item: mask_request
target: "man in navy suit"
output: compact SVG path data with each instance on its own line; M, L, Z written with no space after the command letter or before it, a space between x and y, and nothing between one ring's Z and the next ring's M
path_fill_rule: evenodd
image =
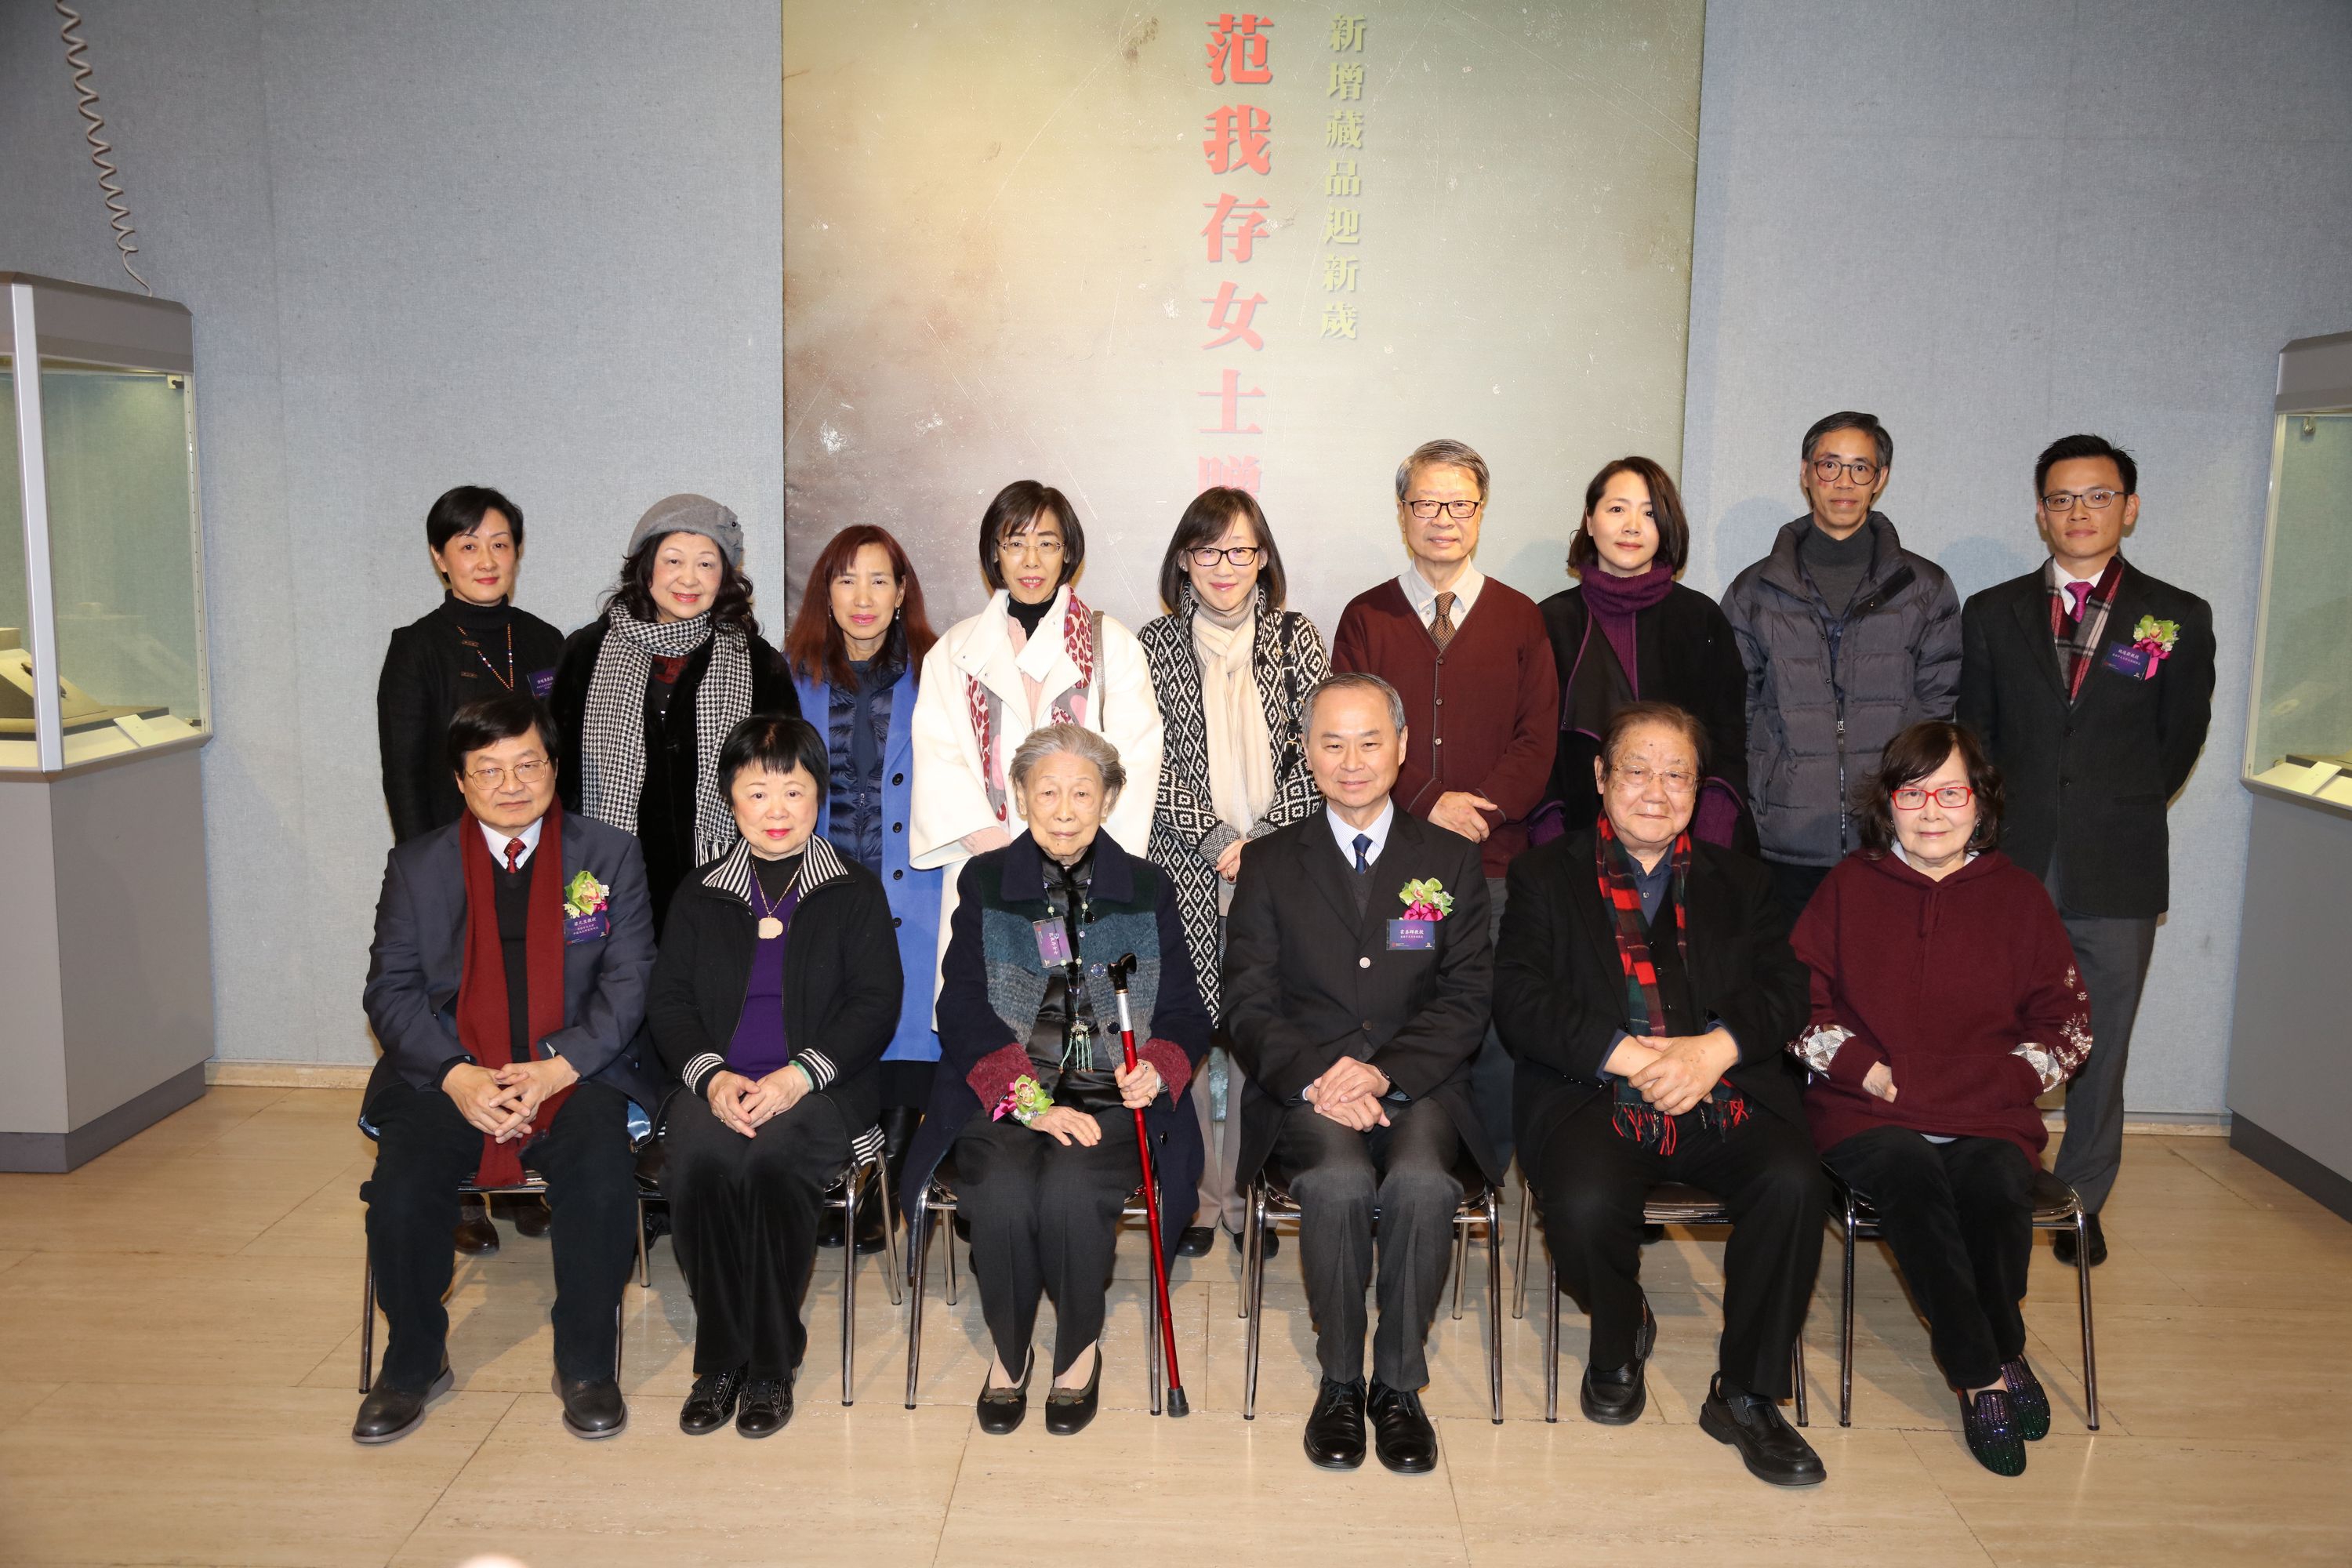
M536 699L519 691L462 706L450 721L446 754L467 810L456 823L394 847L387 863L362 1004L383 1052L364 1096L361 1123L379 1142L374 1173L362 1189L376 1293L390 1328L381 1374L361 1406L352 1436L363 1445L393 1441L421 1424L428 1403L450 1388L446 1310L459 1184L519 1181L525 1168L546 1179L552 1216L556 1383L567 1427L581 1437L612 1436L626 1424L616 1380L618 1302L635 1257L637 1194L627 1125L629 1102L655 1107L659 1090L632 1053L656 950L642 858L632 836L557 806L554 724Z

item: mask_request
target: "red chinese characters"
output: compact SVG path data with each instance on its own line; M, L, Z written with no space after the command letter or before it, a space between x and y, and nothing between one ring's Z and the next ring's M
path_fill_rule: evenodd
M1224 182L1273 174L1273 118L1262 104L1227 101L1207 110L1202 151L1208 172ZM1209 22L1206 52L1209 82L1214 86L1270 84L1274 78L1270 49L1274 18L1255 13L1221 13ZM1213 201L1201 203L1209 218L1200 229L1206 262L1219 266L1249 265L1277 226L1269 215L1269 200L1244 186L1242 190L1220 189ZM1265 339L1255 320L1268 301L1263 292L1226 277L1199 300L1206 309L1202 352L1264 351ZM1267 395L1262 384L1244 385L1242 371L1223 368L1215 389L1196 394L1216 405L1213 424L1198 427L1203 436L1242 437L1261 436L1255 405ZM1261 458L1252 453L1225 452L1196 458L1197 487L1229 486L1256 492L1263 479Z

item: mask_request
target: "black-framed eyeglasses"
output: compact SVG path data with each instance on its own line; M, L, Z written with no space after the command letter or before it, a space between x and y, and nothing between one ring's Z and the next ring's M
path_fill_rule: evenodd
M1201 547L1187 552L1191 563L1204 568L1213 568L1221 558L1236 567L1248 567L1255 563L1262 552L1262 548L1257 546Z
M2043 508L2053 514L2063 514L2073 511L2077 503L2094 511L2108 510L2124 492L2103 487L2080 492L2052 492L2042 496Z
M1843 459L1824 453L1811 460L1811 469L1817 479L1823 483L1834 483L1842 473L1848 474L1855 484L1866 487L1874 482L1882 470L1876 462L1869 458Z
M1483 505L1483 500L1462 500L1444 501L1430 500L1408 502L1412 516L1424 521L1434 520L1442 510L1454 521L1466 521L1475 516Z
M1948 810L1958 809L1969 804L1974 795L1973 787L1964 784L1950 784L1930 791L1917 785L1906 785L1896 788L1891 795L1892 803L1898 810L1916 811L1924 807L1931 794L1938 805Z

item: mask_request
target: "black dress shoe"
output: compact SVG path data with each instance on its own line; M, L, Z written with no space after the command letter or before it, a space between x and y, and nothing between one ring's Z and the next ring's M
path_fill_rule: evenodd
M745 1368L738 1368L698 1375L680 1412L679 1426L687 1435L701 1436L715 1431L733 1417L739 1397L744 1392Z
M2089 1264L2095 1267L2106 1260L2108 1251L2099 1216L2095 1214L2084 1216ZM2053 1237L2053 1256L2056 1261L2070 1266L2077 1265L2077 1239L2073 1230L2059 1230Z
M544 1237L551 1227L551 1211L544 1198L526 1196L516 1201L511 1215L517 1233L523 1237L535 1239Z
M1994 1389L1971 1395L1963 1392L1959 1396L1965 1442L1972 1454L1987 1470L2010 1478L2023 1474L2028 1458L2010 1397L2005 1390Z
M1025 1416L1027 1387L1034 1367L1034 1352L1033 1349L1024 1365L1019 1383L1011 1388L992 1387L989 1376L984 1376L983 1387L976 1402L976 1418L982 1430L991 1435L1007 1435L1018 1428Z
M1825 1468L1812 1447L1782 1417L1776 1401L1747 1393L1727 1391L1718 1373L1700 1413L1700 1426L1720 1442L1737 1447L1749 1473L1775 1486L1798 1487L1819 1484L1825 1479Z
M422 1392L401 1390L379 1380L362 1401L352 1426L352 1440L362 1445L380 1445L403 1437L423 1423L429 1403L448 1393L453 1384L453 1373L445 1358L442 1368L431 1384Z
M1646 1405L1645 1363L1654 1349L1657 1324L1644 1295L1642 1303L1642 1321L1635 1338L1634 1359L1628 1366L1612 1370L1587 1366L1580 1390L1580 1404L1587 1420L1604 1425L1630 1425L1641 1418Z
M2052 1412L2047 1394L2022 1356L2002 1363L2001 1369L2019 1435L2025 1441L2037 1441L2048 1436Z
M626 1426L627 1410L616 1382L610 1378L583 1381L567 1380L559 1372L552 1379L552 1388L562 1402L563 1426L575 1436L586 1439L601 1439L616 1436Z
M1103 1358L1098 1344L1094 1351L1095 1360L1090 1378L1081 1389L1050 1388L1046 1398L1044 1420L1047 1433L1059 1436L1072 1436L1083 1430L1097 1415Z
M841 1247L844 1244L845 1230L842 1210L828 1207L820 1215L816 1237L817 1246L829 1249Z
M884 1211L878 1194L869 1191L859 1208L855 1236L856 1252L860 1255L870 1256L884 1252L886 1244Z
M493 1256L499 1250L499 1237L484 1203L478 1199L461 1205L460 1217L453 1231L453 1246L458 1254L469 1256Z
M793 1384L789 1379L757 1378L748 1381L743 1387L735 1426L739 1435L747 1438L764 1438L782 1429L791 1420L793 1411Z
M1262 1240L1262 1257L1271 1258L1278 1254L1280 1244L1280 1234L1270 1228L1264 1233ZM1226 1232L1234 1250L1238 1254L1244 1250L1244 1237L1239 1232Z
M1396 1474L1420 1474L1433 1470L1437 1458L1437 1445L1433 1427L1423 1411L1417 1392L1392 1389L1376 1381L1370 1384L1368 1405L1376 1453L1383 1466Z
M1311 1462L1322 1468L1342 1469L1360 1468L1365 1456L1365 1388L1361 1381L1339 1382L1326 1377L1321 1383L1317 1400L1304 1429L1304 1448Z
M1186 1226L1181 1231L1177 1251L1179 1256L1190 1258L1199 1258L1208 1255L1213 1245L1215 1232L1213 1226Z

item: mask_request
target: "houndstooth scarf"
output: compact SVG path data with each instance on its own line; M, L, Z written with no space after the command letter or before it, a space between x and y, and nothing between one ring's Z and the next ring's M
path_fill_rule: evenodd
M1094 679L1100 631L1100 615L1088 609L1073 591L1068 594L1063 626L1065 651L1078 671L1078 681L1051 699L1046 722L1085 725L1102 731L1102 703L1094 697ZM998 822L1010 825L1008 787L995 753L995 743L1003 723L1003 700L975 677L965 677L968 710L979 751L985 793ZM1013 737L1013 746L1027 736Z
M731 730L752 711L752 680L747 637L738 626L720 627L714 636L709 611L687 620L658 624L638 621L616 604L607 611L607 631L589 684L580 741L583 800L587 816L635 834L645 774L646 693L654 658L683 658L714 639L711 659L696 695L697 756L696 830L698 860L713 859L729 849L738 834L730 807L719 797L716 783L718 756Z

